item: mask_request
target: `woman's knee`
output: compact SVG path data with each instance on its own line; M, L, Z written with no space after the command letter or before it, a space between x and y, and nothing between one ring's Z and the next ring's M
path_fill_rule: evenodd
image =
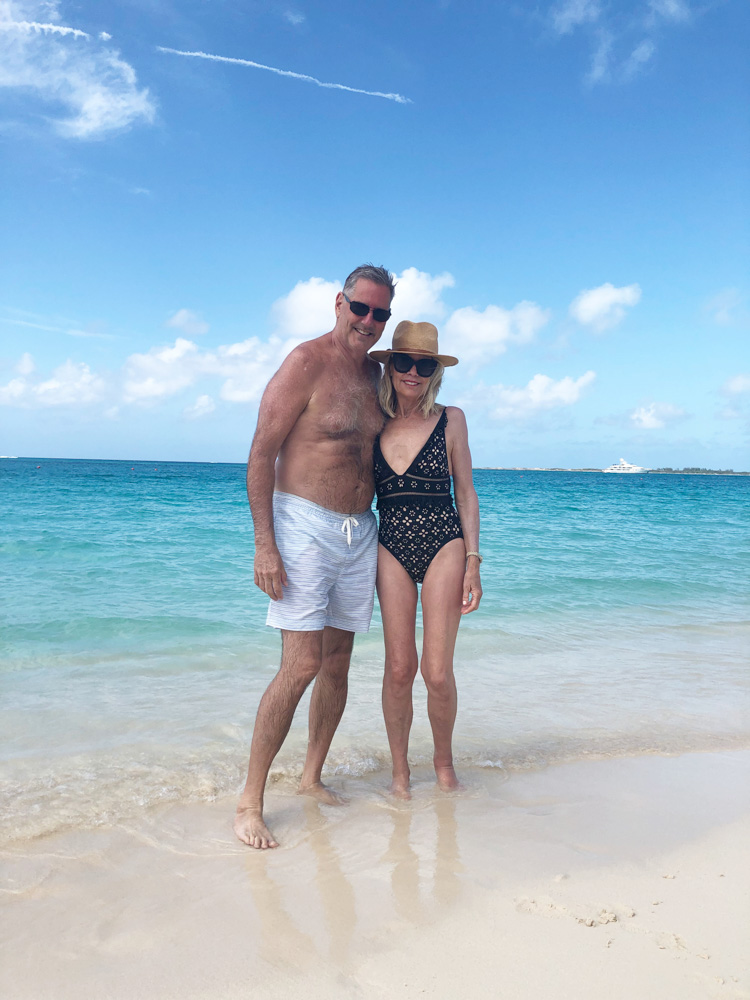
M417 672L418 666L416 653L412 656L399 655L386 657L385 672L386 681L392 686L398 688L411 687Z
M452 669L447 669L442 666L436 668L433 664L422 662L421 666L421 670L423 678L429 694L434 697L446 699L452 697L455 691L455 681Z

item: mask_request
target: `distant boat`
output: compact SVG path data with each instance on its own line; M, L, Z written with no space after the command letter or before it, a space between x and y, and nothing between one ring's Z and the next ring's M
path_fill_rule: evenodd
M625 459L621 458L619 462L608 467L602 470L605 473L640 473L648 471L648 470L642 467L628 463Z

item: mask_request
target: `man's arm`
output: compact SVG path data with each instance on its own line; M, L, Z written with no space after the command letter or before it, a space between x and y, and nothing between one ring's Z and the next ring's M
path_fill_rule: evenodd
M314 387L317 366L307 345L301 345L287 357L266 388L260 404L257 425L247 465L247 491L254 525L255 547L254 577L256 585L275 601L282 598L282 586L287 584L286 573L276 544L273 523L273 493L275 481L275 465L280 449L310 400Z

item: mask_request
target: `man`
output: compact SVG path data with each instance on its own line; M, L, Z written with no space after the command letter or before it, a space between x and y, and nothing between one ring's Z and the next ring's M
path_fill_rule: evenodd
M263 796L269 769L288 732L299 700L312 679L316 679L310 703L308 749L299 790L331 805L342 801L320 781L323 764L346 703L348 676L354 633L368 631L373 607L377 552L377 528L371 505L374 492L372 451L383 421L376 394L381 367L366 355L382 335L394 293L393 276L383 268L365 264L351 273L335 300L336 324L331 332L295 347L268 384L260 404L257 427L248 461L247 488L255 530L255 582L271 599L267 623L282 630L281 668L261 699L253 734L247 780L233 825L239 840L259 850L279 846L263 819Z

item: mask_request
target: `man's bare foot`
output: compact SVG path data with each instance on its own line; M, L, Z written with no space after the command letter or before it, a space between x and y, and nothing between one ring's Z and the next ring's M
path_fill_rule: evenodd
M322 804L337 806L342 806L348 804L348 800L343 796L319 781L305 786L299 785L298 794L310 796Z
M410 801L412 797L410 786L410 782L408 778L406 780L394 778L392 781L390 791L394 798L405 801Z
M254 848L262 850L279 847L278 843L263 821L262 813L257 808L238 808L233 825L234 832L243 843Z
M455 791L459 790L463 787L457 778L453 764L449 765L435 765L436 776L438 787L443 791Z

